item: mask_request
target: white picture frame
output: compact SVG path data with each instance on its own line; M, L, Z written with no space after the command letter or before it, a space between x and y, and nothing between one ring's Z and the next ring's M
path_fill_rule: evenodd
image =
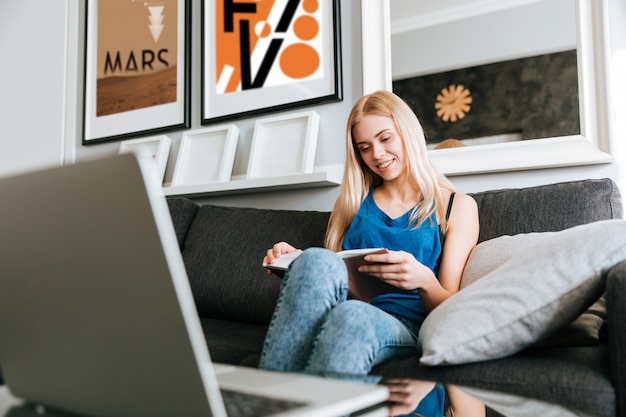
M313 172L320 118L317 112L309 111L295 114L258 119L255 124L246 177L250 178L273 177Z
M119 154L133 153L139 156L144 155L150 155L153 159L160 179L163 180L166 169L172 142L168 136L164 135L157 135L159 136L154 136L129 140L123 141L120 143Z
M205 184L217 182L230 182L235 157L239 133L239 128L235 125L223 126L203 129L185 133L182 137L172 181L172 187L179 186Z

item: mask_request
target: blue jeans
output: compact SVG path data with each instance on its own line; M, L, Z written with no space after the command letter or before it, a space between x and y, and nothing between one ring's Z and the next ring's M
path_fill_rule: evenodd
M279 298L266 337L259 366L264 369L291 372L301 372L326 375L345 374L365 379L374 366L392 358L405 358L418 353L417 327L403 321L367 303L357 300L348 299L348 282L345 264L337 255L326 249L312 248L304 251L291 265L285 275Z

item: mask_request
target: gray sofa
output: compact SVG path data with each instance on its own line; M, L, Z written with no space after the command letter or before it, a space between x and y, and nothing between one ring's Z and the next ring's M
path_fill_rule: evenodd
M264 252L276 242L285 240L300 248L322 246L329 212L254 209L199 205L191 200L179 197L167 199L197 307L212 359L217 362L253 366L257 365L265 334L279 291L281 280L274 275L268 276L260 266ZM596 318L595 335L569 336L542 341L512 356L462 365L429 367L420 365L418 356L403 360L393 360L376 367L372 373L385 376L429 379L510 393L567 405L590 415L603 416L626 416L626 261L608 270L605 295L584 314ZM556 231L601 220L623 217L621 198L616 185L608 179L578 181L526 188L489 191L472 194L479 207L481 231L479 241L485 241L499 236L533 232Z

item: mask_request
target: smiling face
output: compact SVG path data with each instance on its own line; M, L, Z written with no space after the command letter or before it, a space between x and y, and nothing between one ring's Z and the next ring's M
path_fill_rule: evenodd
M398 131L393 120L387 117L371 114L365 116L353 127L352 132L353 142L357 149L365 165L375 174L379 176L385 181L392 181L400 178L405 171L406 164L403 140Z

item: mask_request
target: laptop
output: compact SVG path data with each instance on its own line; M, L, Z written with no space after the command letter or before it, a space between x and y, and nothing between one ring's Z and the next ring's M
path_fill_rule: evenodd
M359 414L386 415L387 390L384 386L212 363L196 310L165 198L153 162L148 158L127 154L0 179L0 233L3 243L0 253L0 367L10 394L28 403L80 415L99 416L198 416L233 417L225 392L275 399L287 408L283 411L262 412L260 408L248 415L305 416L325 416Z

